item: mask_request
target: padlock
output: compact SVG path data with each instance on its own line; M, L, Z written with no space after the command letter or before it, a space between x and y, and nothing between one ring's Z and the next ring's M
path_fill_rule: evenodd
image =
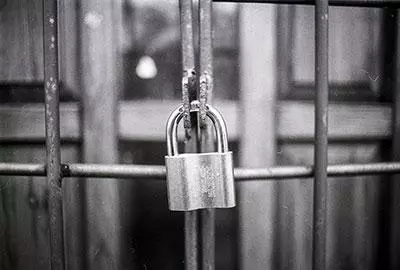
M178 154L178 148L177 131L179 122L183 118L184 112L183 106L178 107L170 116L168 120L166 129L168 154L165 158L166 163L168 195L169 209L173 211L185 211L208 208L230 208L235 206L235 195L232 154L228 149L228 145L227 132L225 122L222 116L216 109L209 105L206 106L207 115L211 120L215 128L217 140L217 152L205 153L188 153ZM199 112L199 101L192 101L190 111L195 112Z

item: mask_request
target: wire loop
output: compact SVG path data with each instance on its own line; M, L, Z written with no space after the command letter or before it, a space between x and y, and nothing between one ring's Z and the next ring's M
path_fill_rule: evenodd
M196 74L194 69L184 70L182 80L182 98L184 113L184 127L189 135L190 133L189 129L190 130L192 126L190 115L190 102L196 99L195 94L196 96Z
M204 72L200 77L200 91L199 96L200 108L199 112L200 116L200 128L204 128L206 127L207 109L207 105L206 107L210 83L211 79L210 76L208 76L207 72Z

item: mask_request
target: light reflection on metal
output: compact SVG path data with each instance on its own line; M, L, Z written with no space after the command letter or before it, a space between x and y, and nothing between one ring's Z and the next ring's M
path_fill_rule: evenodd
M72 163L70 164L62 164L62 174L64 178L69 177L113 178L149 179L156 180L165 180L166 174L165 166L157 165L126 165L104 164L86 164ZM276 166L278 167L260 168L234 168L234 177L236 181L271 180L295 180L301 178L309 178L313 177L314 171L313 166ZM400 162L383 162L381 163L355 164L329 165L327 169L329 177L344 177L368 175L391 174L400 174ZM42 164L14 163L0 163L0 175L21 176L46 176L46 166Z
M235 206L235 199L233 175L233 168L232 153L228 149L228 143L226 127L223 117L217 110L210 105L206 105L206 113L215 126L217 137L218 152L196 153L188 153L178 154L177 129L178 125L183 116L183 104L175 110L174 110L168 120L167 127L167 140L168 154L165 158L167 170L167 180L169 208L173 211L185 211L209 208L229 208ZM199 101L192 101L190 112L198 112L202 109Z

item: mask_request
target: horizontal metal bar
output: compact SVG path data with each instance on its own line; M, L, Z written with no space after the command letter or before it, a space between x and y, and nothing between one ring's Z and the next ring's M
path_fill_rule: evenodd
M44 164L34 164L12 163L0 163L0 174L3 175L9 175L30 176L46 176L46 165Z
M329 5L336 6L346 6L369 7L391 7L400 8L400 0L329 0ZM212 0L215 2L220 2L243 3L252 3L285 4L308 5L315 5L315 1L311 0Z
M62 164L62 171L63 177L80 177L103 178L122 178L145 179L157 179L161 180L165 179L166 171L165 166L157 165L117 165L95 164ZM265 179L278 179L282 180L300 178L306 178L313 177L314 173L314 166L278 166L280 167L261 168L257 169L251 168L234 168L234 175L236 181L243 181ZM332 177L353 176L400 173L400 162L384 162L382 163L354 164L332 165L328 166L328 176ZM0 164L0 175L25 176L46 176L46 168L44 164L1 163Z
M114 165L92 164L72 164L66 165L65 163L62 167L63 174L67 177L85 177L108 178L146 178L165 179L166 173L165 166L149 165Z

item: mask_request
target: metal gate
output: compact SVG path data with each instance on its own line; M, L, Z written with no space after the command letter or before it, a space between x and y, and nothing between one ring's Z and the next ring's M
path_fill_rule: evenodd
M226 2L292 4L304 4L315 5L315 42L316 47L315 82L316 95L315 100L315 142L314 166L297 166L275 167L260 169L235 168L234 173L236 181L260 180L301 178L314 177L313 257L313 269L325 269L327 180L328 176L343 176L389 174L400 173L400 162L361 164L327 165L328 132L328 5L371 7L400 7L399 2L395 0L334 0L330 1L326 0L276 0L240 1L214 0L214 2ZM46 137L46 147L47 159L45 164L0 163L0 174L4 175L35 176L47 176L49 213L49 229L51 245L51 269L65 269L64 235L63 228L63 212L62 183L70 177L153 179L165 180L166 172L164 166L93 164L61 164L60 153L60 114L59 91L58 30L58 0L44 0L44 33L43 37L44 55L44 69ZM210 13L212 1L200 1L200 7L203 11L206 18L201 26L206 36L201 36L202 63L200 63L202 75L207 74L212 77L212 71L206 69L211 56L210 29ZM183 68L187 73L190 81L189 71L194 67L192 42L189 37L184 31L186 23L191 20L189 9L191 9L190 1L182 1L183 44ZM193 239L196 229L192 227L194 218L193 213L188 213L186 217L186 261L189 266L196 267L197 247ZM210 246L203 248L204 264L213 269L213 234L207 234L208 239L203 243ZM213 214L211 211L202 226L205 231L213 231ZM208 80L204 76L199 83Z

